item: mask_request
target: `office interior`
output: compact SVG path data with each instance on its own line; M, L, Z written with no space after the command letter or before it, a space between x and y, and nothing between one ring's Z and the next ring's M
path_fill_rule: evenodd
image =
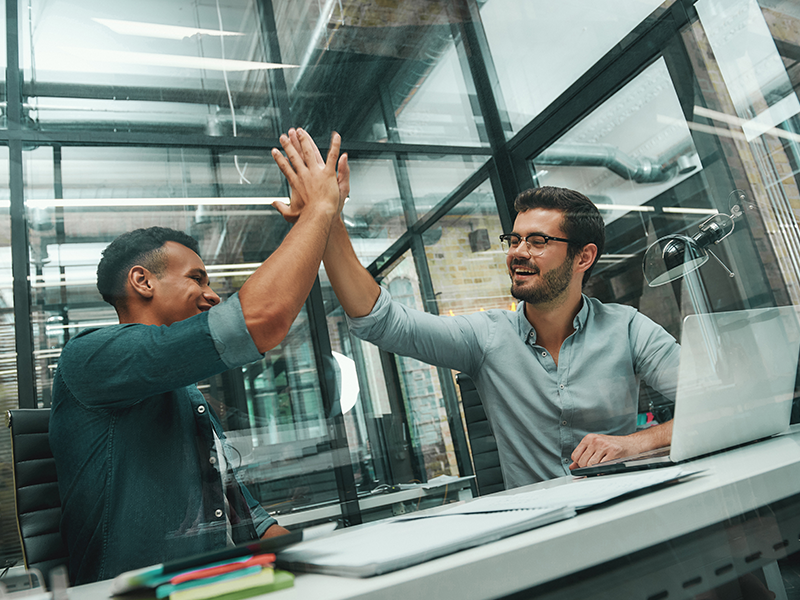
M547 184L580 190L598 205L606 222L607 247L584 291L588 296L633 306L679 338L686 315L800 304L800 100L800 2L793 0L648 0L560 2L541 0L102 0L5 0L2 14L4 35L0 164L0 408L48 408L52 378L62 348L77 332L117 322L95 288L95 270L104 246L124 231L156 225L182 230L197 238L215 290L224 299L237 291L250 273L276 249L290 227L270 204L290 192L269 151L289 127L302 126L324 147L333 129L341 134L352 172L351 194L341 214L360 260L397 301L444 317L491 309L515 310L499 236L513 227L513 198L522 190ZM333 520L349 526L477 494L474 463L454 372L384 352L353 337L322 267L316 285L286 339L260 361L198 384L216 410L238 457L238 473L261 504L289 528ZM648 248L665 236L693 236L710 222L733 227L696 270L654 288L644 267ZM0 569L20 564L8 436L0 437ZM640 426L669 419L671 407L655 391L641 389ZM460 482L423 490L421 485L444 476Z

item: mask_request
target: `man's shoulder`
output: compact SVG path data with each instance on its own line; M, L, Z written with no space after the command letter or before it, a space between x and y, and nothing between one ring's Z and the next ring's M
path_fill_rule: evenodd
M583 296L588 301L590 313L600 316L623 316L630 318L637 314L641 314L635 307L628 305L616 303L607 303L593 297Z
M65 345L59 357L59 365L68 364L73 360L78 361L82 361L84 356L100 351L103 346L107 344L109 340L116 338L122 331L135 327L144 327L143 325L133 324L114 324L109 326L87 328L72 337Z

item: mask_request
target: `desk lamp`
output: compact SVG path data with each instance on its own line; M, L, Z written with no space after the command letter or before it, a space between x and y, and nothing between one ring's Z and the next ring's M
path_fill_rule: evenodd
M676 280L698 269L709 260L709 255L713 256L731 277L736 276L710 249L711 244L718 244L734 231L735 221L743 215L743 205L747 200L746 195L740 190L734 190L729 197L731 215L719 214L711 216L699 225L699 231L691 237L679 234L672 234L660 238L647 249L643 261L644 275L650 287L657 287Z

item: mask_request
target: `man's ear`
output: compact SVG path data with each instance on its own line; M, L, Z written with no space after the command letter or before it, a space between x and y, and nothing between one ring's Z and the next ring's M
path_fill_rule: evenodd
M576 257L574 271L582 273L589 269L594 264L598 251L597 246L593 243L589 243L584 246Z
M128 282L134 293L143 298L150 299L153 295L153 288L152 281L154 278L153 274L147 269L141 266L137 265L130 269L128 276Z

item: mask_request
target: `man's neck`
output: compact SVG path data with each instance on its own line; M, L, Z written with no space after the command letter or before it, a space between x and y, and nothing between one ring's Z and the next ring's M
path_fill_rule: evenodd
M537 343L548 350L556 357L563 343L575 330L573 323L582 305L582 296L580 288L574 289L570 288L560 297L552 302L544 304L533 304L525 303L524 310L526 318L536 331Z

